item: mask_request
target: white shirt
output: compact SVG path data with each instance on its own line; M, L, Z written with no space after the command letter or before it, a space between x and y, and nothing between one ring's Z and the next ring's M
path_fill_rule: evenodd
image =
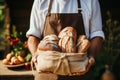
M102 30L102 26L101 15L100 6L98 0L79 0L81 1L81 5L83 20L84 23L86 36L90 39L92 39L94 37L98 36L104 38L104 34ZM44 28L44 26L46 15L48 11L48 8L50 0L34 0L34 1L31 13L30 23L30 27L26 34L27 38L29 35L33 35L39 38L40 38ZM52 6L51 13L78 13L78 7L77 0L53 0Z

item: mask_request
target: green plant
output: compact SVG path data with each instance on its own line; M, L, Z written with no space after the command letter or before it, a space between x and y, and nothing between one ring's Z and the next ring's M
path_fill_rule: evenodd
M4 10L5 7L2 0L0 3L0 28L3 27L4 23L4 17L5 19Z
M119 50L120 44L120 32L119 34L120 30L120 22L116 20L112 20L110 12L108 10L107 14L108 16L108 20L106 20L106 24L104 25L104 29L106 38L104 42L104 48L103 48L107 55L106 56L106 57L109 56L106 61L106 63L110 65L112 68L112 66L117 58L117 57L120 53L120 48Z

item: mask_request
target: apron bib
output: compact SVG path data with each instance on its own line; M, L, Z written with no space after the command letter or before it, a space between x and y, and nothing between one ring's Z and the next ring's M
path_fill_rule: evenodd
M62 14L56 13L50 13L52 5L52 0L50 0L49 8L48 9L48 13L46 17L46 20L44 26L43 37L50 34L54 34L58 35L61 30L66 27L69 26L74 27L72 28L76 29L77 33L77 35L84 34L85 34L84 26L82 17L81 10L78 10L78 13L60 13ZM77 0L78 2L78 9L80 9L81 8L80 1L81 0Z

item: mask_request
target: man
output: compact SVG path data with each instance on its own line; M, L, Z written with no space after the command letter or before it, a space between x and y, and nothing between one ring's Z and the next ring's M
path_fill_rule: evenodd
M88 53L89 57L89 62L86 71L82 73L75 73L70 76L75 76L86 75L86 74L89 70L91 66L94 62L94 58L96 54L97 53L98 53L102 45L102 41L104 37L104 34L102 30L102 25L100 8L98 0L35 0L33 6L31 13L30 26L30 28L26 34L26 35L28 38L28 43L29 49L33 56L36 54L37 47L39 42L42 38L43 37L49 34L54 34L58 35L58 34L63 28L67 26L71 26L75 28L77 31L78 35L82 34L86 35L89 40L90 40L91 44L91 46ZM69 79L72 77L69 77L61 76L57 78L61 80L65 79L72 80L74 79ZM84 77L82 78L78 78L73 80L81 79L86 80ZM37 76L36 80L39 79ZM45 80L43 79L41 78L41 80ZM39 73L38 75L40 75ZM61 78L62 77L64 78Z

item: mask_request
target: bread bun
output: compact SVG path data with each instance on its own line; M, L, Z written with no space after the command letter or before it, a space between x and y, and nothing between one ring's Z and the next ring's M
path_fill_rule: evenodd
M11 59L11 63L17 65L15 64L20 64L21 63L17 57L18 56L13 56Z
M22 63L17 59L19 58L17 58L13 60L13 63L16 65Z
M62 52L71 53L75 53L76 51L76 41L77 33L75 29L73 27L69 26L67 27L66 27L60 32L58 36L60 39L58 44L62 50Z
M78 53L83 53L87 52L89 47L90 47L90 43L88 39L87 39L85 35L80 35L78 38L78 39L77 45Z
M9 62L13 56L13 54L9 53L6 55L6 58Z
M50 50L51 51L61 51L60 47L58 45L59 38L55 35L53 34L49 35L48 35L43 38L43 40L41 40L38 46L38 50L46 51Z
M10 61L9 60L5 58L5 59L2 60L2 63L6 65L10 64Z
M23 57L19 56L17 56L18 60L22 63L26 62L25 61L25 59Z

